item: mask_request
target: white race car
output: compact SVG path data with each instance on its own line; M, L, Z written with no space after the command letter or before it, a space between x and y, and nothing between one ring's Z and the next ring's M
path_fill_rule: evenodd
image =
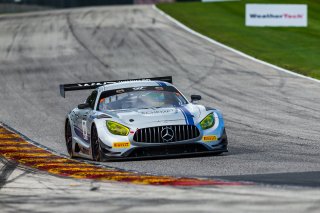
M65 136L67 149L71 157L81 157L99 161L118 159L156 157L210 153L217 154L227 151L228 142L222 114L216 109L196 104L202 97L198 95L192 95L190 103L181 92L172 85L172 76L166 77L99 82L70 84L60 85L60 93L65 98L65 91L89 89L94 89L85 102L74 109L67 115L65 125Z

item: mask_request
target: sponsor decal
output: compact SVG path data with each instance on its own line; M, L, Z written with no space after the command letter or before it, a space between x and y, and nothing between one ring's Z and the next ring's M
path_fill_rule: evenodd
M78 84L79 87L83 87L94 86L100 86L109 84L111 84L107 82L99 83L101 82L94 83L96 82L92 82L92 83Z
M144 79L128 80L118 81L114 81L98 82L94 82L86 83L80 84L82 83L76 84L80 87L98 86L101 86L111 84L123 82L132 82L147 81L151 81L151 79L146 78Z
M130 146L130 142L114 142L112 147L115 148L129 148Z
M291 19L291 18L295 19L293 18L300 19L304 17L304 15L302 14L286 14L288 13L280 14L259 14L254 13L250 14L250 17L253 18L277 18L275 19L282 18L287 18Z
M156 110L142 111L143 110L139 111L139 112L144 115L148 115L159 114L163 114L174 113L177 111L174 109L166 109L164 110Z
M274 26L278 27L282 26L307 27L307 5L299 4L246 4L246 26Z
M205 142L217 141L218 139L219 138L215 135L206 135L208 136L203 136L202 140Z

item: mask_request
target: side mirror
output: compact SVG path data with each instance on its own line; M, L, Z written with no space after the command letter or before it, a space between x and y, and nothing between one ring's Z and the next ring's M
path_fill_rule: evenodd
M84 104L79 104L78 107L78 109L83 109L90 108L90 105L87 103L82 103Z
M201 100L201 96L199 95L191 95L191 100L192 104L194 101L198 101Z

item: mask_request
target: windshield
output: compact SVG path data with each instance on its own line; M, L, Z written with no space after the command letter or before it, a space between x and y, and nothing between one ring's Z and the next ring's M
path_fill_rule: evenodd
M100 97L98 106L98 110L102 111L124 109L139 108L137 109L146 108L174 107L181 106L188 103L183 96L175 88L170 86L160 87L152 87L147 87L126 88L115 90L111 90L103 92Z

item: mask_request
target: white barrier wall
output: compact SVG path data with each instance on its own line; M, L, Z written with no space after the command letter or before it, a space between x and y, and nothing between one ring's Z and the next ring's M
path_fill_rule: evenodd
M283 26L306 27L308 23L307 10L307 5L297 4L246 4L246 26L261 26L259 27L267 26L274 26L278 27Z

